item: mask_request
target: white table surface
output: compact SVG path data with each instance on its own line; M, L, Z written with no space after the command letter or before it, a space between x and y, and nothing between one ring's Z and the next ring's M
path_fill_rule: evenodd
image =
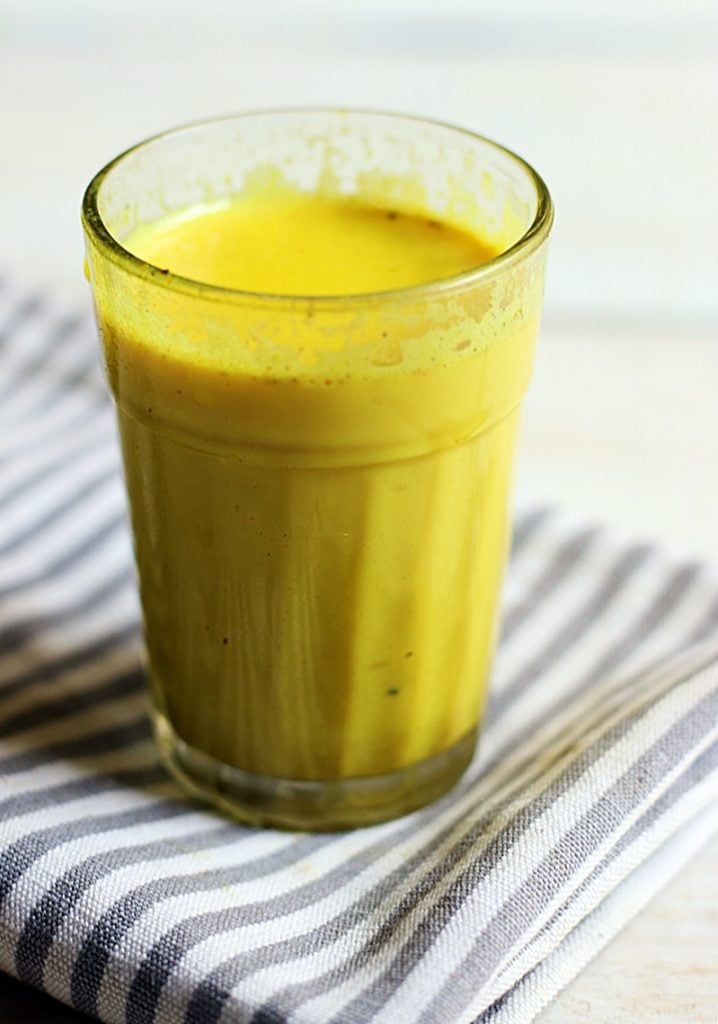
M526 405L518 480L518 495L561 503L639 535L718 562L718 7L713 0L576 3L485 0L366 0L361 4L279 0L193 3L189 0L5 0L0 10L0 267L88 302L80 271L83 252L77 213L82 189L96 169L127 145L173 124L256 106L327 104L401 109L461 122L523 152L547 178L557 205L542 339L534 383ZM717 837L584 971L541 1016L541 1024L718 1024L718 841Z

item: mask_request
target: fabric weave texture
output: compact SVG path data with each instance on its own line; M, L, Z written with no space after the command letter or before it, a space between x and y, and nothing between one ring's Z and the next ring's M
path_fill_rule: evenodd
M718 577L708 565L677 557L554 509L529 507L518 514L503 601L503 627L493 675L491 703L477 757L459 786L434 805L388 824L331 836L243 828L185 799L158 763L148 724L136 593L113 413L100 370L91 320L56 301L3 282L0 286L0 969L109 1024L522 1024L533 1020L545 1005L684 863L718 824Z

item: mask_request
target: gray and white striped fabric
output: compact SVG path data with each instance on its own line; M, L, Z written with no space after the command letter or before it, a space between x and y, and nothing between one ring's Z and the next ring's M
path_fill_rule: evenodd
M91 324L58 304L4 284L0 293L0 968L103 1021L132 1024L268 1024L329 1022L521 1024L534 1016L710 834L718 791L718 578L708 569L543 508L523 512L517 523L490 714L478 757L456 790L429 809L378 827L335 835L301 835L241 828L185 800L158 765L147 725L135 594L112 412L102 383Z

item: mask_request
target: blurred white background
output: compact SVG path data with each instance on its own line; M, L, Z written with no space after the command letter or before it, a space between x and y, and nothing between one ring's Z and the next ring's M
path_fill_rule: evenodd
M639 535L718 559L718 5L710 0L254 0L1 0L0 22L0 273L48 286L89 307L82 266L79 206L84 185L102 164L143 137L179 123L257 107L313 104L386 108L444 118L489 135L527 157L547 179L558 213L550 253L545 322L535 379L526 407L518 487L521 498L558 502ZM715 1022L715 974L698 968L717 946L714 911L718 897L718 843L630 927L542 1019L545 1024L607 1020L622 1024Z
M521 152L543 173L556 197L558 216L553 243L547 314L563 318L622 316L665 324L667 318L691 329L718 316L715 235L718 224L718 4L713 0L642 0L583 3L570 0L361 0L226 0L5 0L0 9L0 95L3 99L2 218L1 258L31 257L37 275L75 285L79 238L77 212L82 186L102 163L146 135L189 120L261 106L317 104L375 106L445 118L472 127ZM16 202L32 188L32 203Z
M527 497L561 502L644 535L718 556L718 252L718 4L713 0L544 0L203 0L4 0L0 8L0 271L54 286L86 303L78 211L83 187L102 163L145 136L186 121L257 107L304 104L379 107L448 119L487 134L527 157L545 177L556 201L557 217L551 248L544 331L535 381L526 409L518 490Z

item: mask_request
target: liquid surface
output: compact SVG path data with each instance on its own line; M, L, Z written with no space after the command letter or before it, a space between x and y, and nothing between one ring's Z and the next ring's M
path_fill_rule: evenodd
M399 289L455 276L483 264L498 253L490 244L436 220L372 206L356 200L294 195L276 197L241 198L213 207L198 207L138 229L123 243L138 257L172 273L209 284L245 291L282 295L349 295Z
M366 302L335 319L308 304L297 311L208 301L142 281L99 262L92 268L109 376L118 405L142 596L151 679L158 705L185 742L226 764L280 778L324 780L391 773L449 749L474 730L483 705L507 540L508 491L518 404L529 374L538 307L518 277L496 297L488 285L451 295L391 304ZM136 231L124 244L148 262L203 281L262 292L331 294L394 289L461 272L492 256L491 246L449 227L412 216L338 200L265 198L183 215ZM269 336L271 352L248 371L250 355ZM343 374L327 373L330 357Z

